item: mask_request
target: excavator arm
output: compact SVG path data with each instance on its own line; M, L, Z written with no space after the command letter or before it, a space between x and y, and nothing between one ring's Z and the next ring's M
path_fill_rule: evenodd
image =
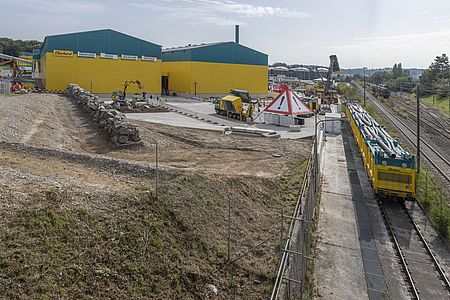
M338 61L336 55L330 55L330 65L328 69L327 76L325 84L325 88L324 93L326 94L328 93L331 86L331 75L334 73L340 72L340 69Z

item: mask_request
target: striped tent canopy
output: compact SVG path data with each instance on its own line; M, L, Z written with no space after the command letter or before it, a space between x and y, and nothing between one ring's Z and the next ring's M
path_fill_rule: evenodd
M276 97L264 110L264 112L267 112L284 115L298 116L304 116L311 115L312 112L308 105L304 103L301 99L291 88L291 87L285 84L282 84L279 90L275 91L279 93Z

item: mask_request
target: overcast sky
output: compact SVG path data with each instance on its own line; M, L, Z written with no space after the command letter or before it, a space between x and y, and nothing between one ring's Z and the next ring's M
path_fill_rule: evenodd
M241 24L241 43L245 45L268 54L270 63L281 61L289 63L318 64L328 65L329 54L337 54L342 67L374 67L391 66L396 62L402 62L405 67L427 67L437 54L450 53L450 0L282 0L278 1L232 0L132 0L128 2L115 0L106 1L64 0L22 0L18 1L0 0L2 11L0 19L0 35L17 39L42 39L47 35L105 28L111 28L167 47L196 43L234 40L234 24Z

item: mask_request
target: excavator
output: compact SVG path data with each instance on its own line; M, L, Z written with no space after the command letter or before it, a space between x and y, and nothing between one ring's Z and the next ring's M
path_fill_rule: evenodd
M123 89L122 91L120 90L113 91L112 96L111 95L112 100L125 100L128 87L133 84L136 84L141 91L144 87L139 80L127 80L121 85L123 85Z
M332 82L331 78L332 74L341 72L340 71L339 63L336 55L330 55L330 64L328 68L327 77L325 82L325 80L317 69L316 70L320 77L322 81L318 84L318 88L322 93L322 103L320 109L324 113L328 111L331 112L330 108L330 104L337 103L337 98L334 96L335 92L332 92L330 88L331 88ZM319 87L320 84L320 89Z
M330 64L328 68L327 77L325 82L325 80L322 76L317 67L316 66L316 70L322 80L321 85L323 88L323 94L325 95L329 95L330 93L330 88L332 83L331 78L332 74L341 72L340 71L340 69L337 57L336 55L330 55Z
M123 90L117 90L112 92L111 98L113 101L113 106L118 106L119 108L122 106L127 106L126 100L127 90L130 85L137 85L137 86L141 91L144 87L139 80L127 80L122 84L123 86Z

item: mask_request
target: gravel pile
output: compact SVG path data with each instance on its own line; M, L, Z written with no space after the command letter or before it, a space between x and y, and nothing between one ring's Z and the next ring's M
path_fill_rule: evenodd
M139 130L135 124L128 122L125 115L103 104L98 97L87 91L75 84L69 84L66 91L67 95L78 102L79 105L98 123L99 127L107 132L113 144L117 146L123 146L136 144L141 141Z

